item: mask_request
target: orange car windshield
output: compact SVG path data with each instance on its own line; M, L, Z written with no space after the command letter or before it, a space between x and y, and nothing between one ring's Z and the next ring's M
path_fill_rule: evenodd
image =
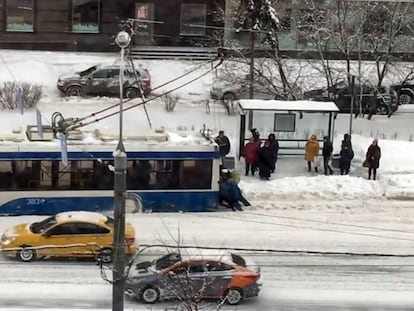
M52 217L47 218L40 222L36 222L31 224L30 227L29 226L31 232L36 233L43 233L44 231L57 223L56 218L55 216L50 216Z

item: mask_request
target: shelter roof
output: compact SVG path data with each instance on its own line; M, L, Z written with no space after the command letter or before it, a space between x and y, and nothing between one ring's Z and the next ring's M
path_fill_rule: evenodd
M242 110L247 110L278 111L291 111L314 112L338 112L339 110L337 106L334 102L328 101L324 102L320 101L298 100L299 101L270 100L249 99L243 99L239 101L239 105Z

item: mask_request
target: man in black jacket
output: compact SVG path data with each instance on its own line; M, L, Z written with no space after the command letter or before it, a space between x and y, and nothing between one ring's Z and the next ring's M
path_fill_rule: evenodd
M333 147L331 142L330 141L328 136L324 136L323 141L323 150L322 150L324 169L324 174L327 175L332 175L333 173L333 169L330 167L329 162L330 161L333 150Z
M219 134L215 139L215 142L218 144L219 148L219 152L222 159L230 152L231 144L230 146L230 141L228 137L224 135L224 131L220 129Z

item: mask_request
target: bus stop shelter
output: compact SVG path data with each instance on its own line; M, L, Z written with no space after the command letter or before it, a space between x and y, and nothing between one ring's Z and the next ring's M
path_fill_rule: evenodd
M239 157L241 156L244 145L252 136L251 130L255 128L259 131L261 140L265 140L271 133L275 134L276 138L279 142L279 154L283 155L303 155L303 150L306 142L312 134L316 135L319 141L323 141L323 136L328 136L331 141L333 141L335 117L339 110L334 102L305 101L307 100L294 101L272 100L247 99L239 100L240 118L239 151Z

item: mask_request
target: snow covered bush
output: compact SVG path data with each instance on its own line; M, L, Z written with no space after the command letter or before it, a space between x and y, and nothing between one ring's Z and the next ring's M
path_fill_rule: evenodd
M19 108L19 101L21 100L23 108L27 109L35 107L38 103L43 94L43 90L41 85L35 85L24 82L3 82L0 86L0 108L13 110Z

